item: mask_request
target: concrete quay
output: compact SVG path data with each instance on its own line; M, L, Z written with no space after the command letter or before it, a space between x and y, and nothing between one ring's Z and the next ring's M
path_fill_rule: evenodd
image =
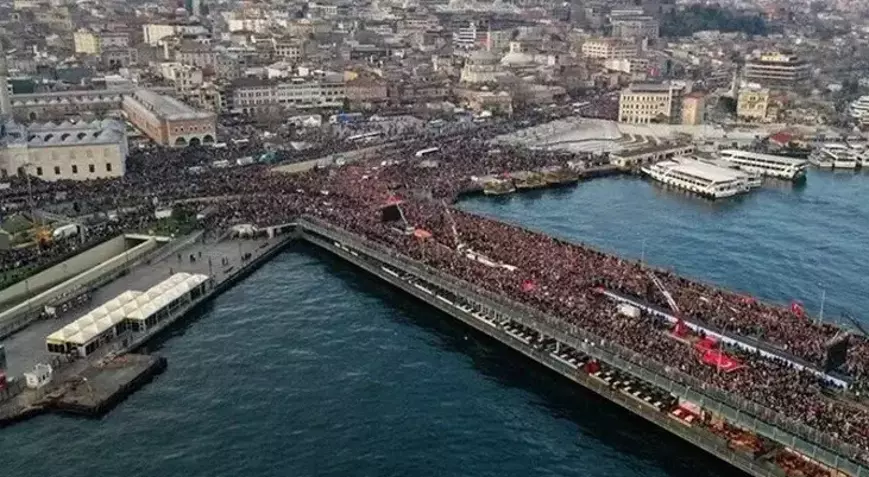
M66 382L57 390L47 395L41 400L45 409L90 417L97 417L106 413L127 396L148 382L167 367L167 360L163 357L139 354L125 354L93 364Z
M46 357L45 336L75 319L86 310L72 310L58 319L39 322L11 336L9 351L11 360L27 360L31 367L38 362L51 364L54 370L51 382L41 388L33 389L24 387L22 378L16 379L7 391L0 393L0 428L41 413L51 411L88 416L100 416L162 371L167 365L165 358L133 353L168 328L175 324L204 302L212 299L254 271L294 239L294 225L290 224L282 227L283 233L273 237L244 240L228 240L211 243L196 241L153 262L133 268L127 275L94 291L94 303L101 303L128 289L146 289L177 272L204 273L211 277L210 285L202 295L177 309L157 325L143 332L129 332L110 343L106 344L87 358L71 359L56 355ZM20 363L15 369L30 369Z
M869 468L853 459L847 449L828 445L824 441L774 420L765 420L750 406L742 405L733 397L719 395L698 383L694 386L677 382L663 370L654 369L643 357L615 347L571 326L465 282L454 279L436 270L347 232L317 220L301 219L298 224L303 239L357 266L394 286L427 303L573 381L578 383L647 420L703 449L751 475L760 476L784 475L784 470L771 461L778 453L795 452L829 468L831 475L869 476ZM740 450L704 425L686 425L662 407L651 405L669 399L695 404L711 419L749 431L766 444L766 451L757 455ZM592 360L601 368L592 372L582 364ZM636 389L642 389L645 397L637 400ZM603 378L617 374L619 379Z

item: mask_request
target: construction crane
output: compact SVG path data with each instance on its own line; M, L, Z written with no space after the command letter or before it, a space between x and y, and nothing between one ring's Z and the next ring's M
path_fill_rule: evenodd
M647 273L655 286L661 293L665 298L671 310L679 317L681 316L681 312L677 304L672 296L668 290L664 286L657 277L651 269L647 269Z
M80 242L84 244L86 240L86 226L82 223L67 216L50 212L40 209L34 209L33 213L43 221L52 221L76 225L78 228L78 234Z

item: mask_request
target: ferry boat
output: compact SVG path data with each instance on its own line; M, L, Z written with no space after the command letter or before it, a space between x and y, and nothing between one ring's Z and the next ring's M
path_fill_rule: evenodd
M520 190L528 190L546 187L547 185L543 174L536 172L521 171L519 172L511 173L510 176L516 188Z
M542 169L544 179L548 185L553 187L571 185L576 184L579 179L579 174L567 167L562 167L555 166Z
M817 167L824 169L855 170L858 166L858 154L845 145L837 144L828 144L812 152L809 157L809 162Z
M743 194L751 190L746 175L740 171L717 166L693 159L685 158L673 158L640 168L644 174L661 183L668 185L712 199L721 199Z
M483 187L483 191L485 195L497 196L510 194L516 191L516 187L514 185L512 180L506 179L499 179L495 178L486 182Z
M765 154L733 149L719 151L719 156L722 160L727 161L743 171L764 176L793 181L801 180L805 178L808 161L797 158Z
M694 156L695 159L715 166L728 169L739 170L745 177L746 183L750 190L761 187L763 185L762 181L763 175L759 173L751 172L741 168L737 165L731 162L722 159L706 158L698 156Z

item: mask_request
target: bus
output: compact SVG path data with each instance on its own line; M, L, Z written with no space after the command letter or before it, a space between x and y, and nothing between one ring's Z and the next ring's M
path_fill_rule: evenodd
M416 152L415 156L419 158L432 153L439 151L439 147L431 147L429 148L423 149Z
M364 119L363 114L358 112L354 113L341 113L330 116L328 122L331 124L343 124L352 123L360 121Z
M364 133L360 134L356 134L348 137L346 140L350 142L365 142L373 140L382 136L384 132L380 131L376 131L372 132Z

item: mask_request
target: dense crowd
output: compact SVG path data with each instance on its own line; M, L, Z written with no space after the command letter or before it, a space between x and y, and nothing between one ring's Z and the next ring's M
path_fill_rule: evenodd
M436 197L439 190L446 196L459 192L468 175L541 167L548 160L539 154L524 159L518 154L492 153L480 142L469 141L461 144L462 155L446 149L438 156L442 163L436 168L422 168L412 160L382 168L361 165L346 167L328 182L336 192L307 211L481 287L519 299L526 304L592 332L607 341L620 344L667 367L780 413L786 417L863 449L869 449L869 413L861 406L827 395L831 384L808 372L799 370L786 359L772 359L737 347L727 350L746 366L735 373L723 373L699 360L694 347L668 337L673 325L647 316L637 320L616 312L614 303L597 292L601 287L666 309L668 303L662 293L654 286L644 266L580 245L571 244L457 210L448 210L438 201L418 200L424 187ZM818 325L785 307L775 306L680 277L663 270L653 271L679 305L685 319L766 343L782 351L781 356L792 356L820 367L825 356L824 343L840 330L831 325ZM401 208L408 223L431 234L430 240L397 232L401 227L382 222L379 210L388 198L402 197ZM863 338L853 338L846 368L854 380L864 380L869 346ZM489 262L508 266L487 265L457 252L457 245L487 257ZM861 454L860 458L869 462L869 455Z
M202 225L216 230L243 223L261 226L284 223L305 214L321 218L483 288L506 295L608 341L630 349L674 372L674 377L688 376L767 408L864 450L858 457L869 463L869 410L828 394L830 384L782 359L773 359L737 348L727 349L746 366L727 374L700 361L694 347L672 337L672 323L645 315L637 319L617 312L616 303L599 292L606 289L666 309L669 302L651 281L649 268L580 244L573 244L454 209L448 206L459 194L476 186L474 178L553 167L562 168L590 158L490 144L488 139L545 118L520 118L439 132L427 128L399 134L399 146L374 158L336 168L314 169L295 175L276 174L265 163L226 169L206 167L192 175L189 168L253 153L250 146L203 151L192 149L170 152L144 149L133 153L128 176L118 180L77 183L31 184L38 205L74 204L78 211L135 208L130 220L141 220L153 208L171 204L196 210L209 209ZM788 309L683 278L664 270L652 270L680 308L683 319L761 342L818 368L824 364L826 342L840 330L830 325L818 325ZM853 337L845 371L858 382L864 382L869 365L869 344L864 338ZM308 155L295 155L293 160L346 149L346 140L325 135ZM388 202L400 200L405 224L383 222L380 209ZM0 192L10 198L22 197L21 183ZM407 226L426 231L422 238L403 233ZM414 152L435 145L440 149L418 158ZM468 251L487 257L486 261L468 258Z

